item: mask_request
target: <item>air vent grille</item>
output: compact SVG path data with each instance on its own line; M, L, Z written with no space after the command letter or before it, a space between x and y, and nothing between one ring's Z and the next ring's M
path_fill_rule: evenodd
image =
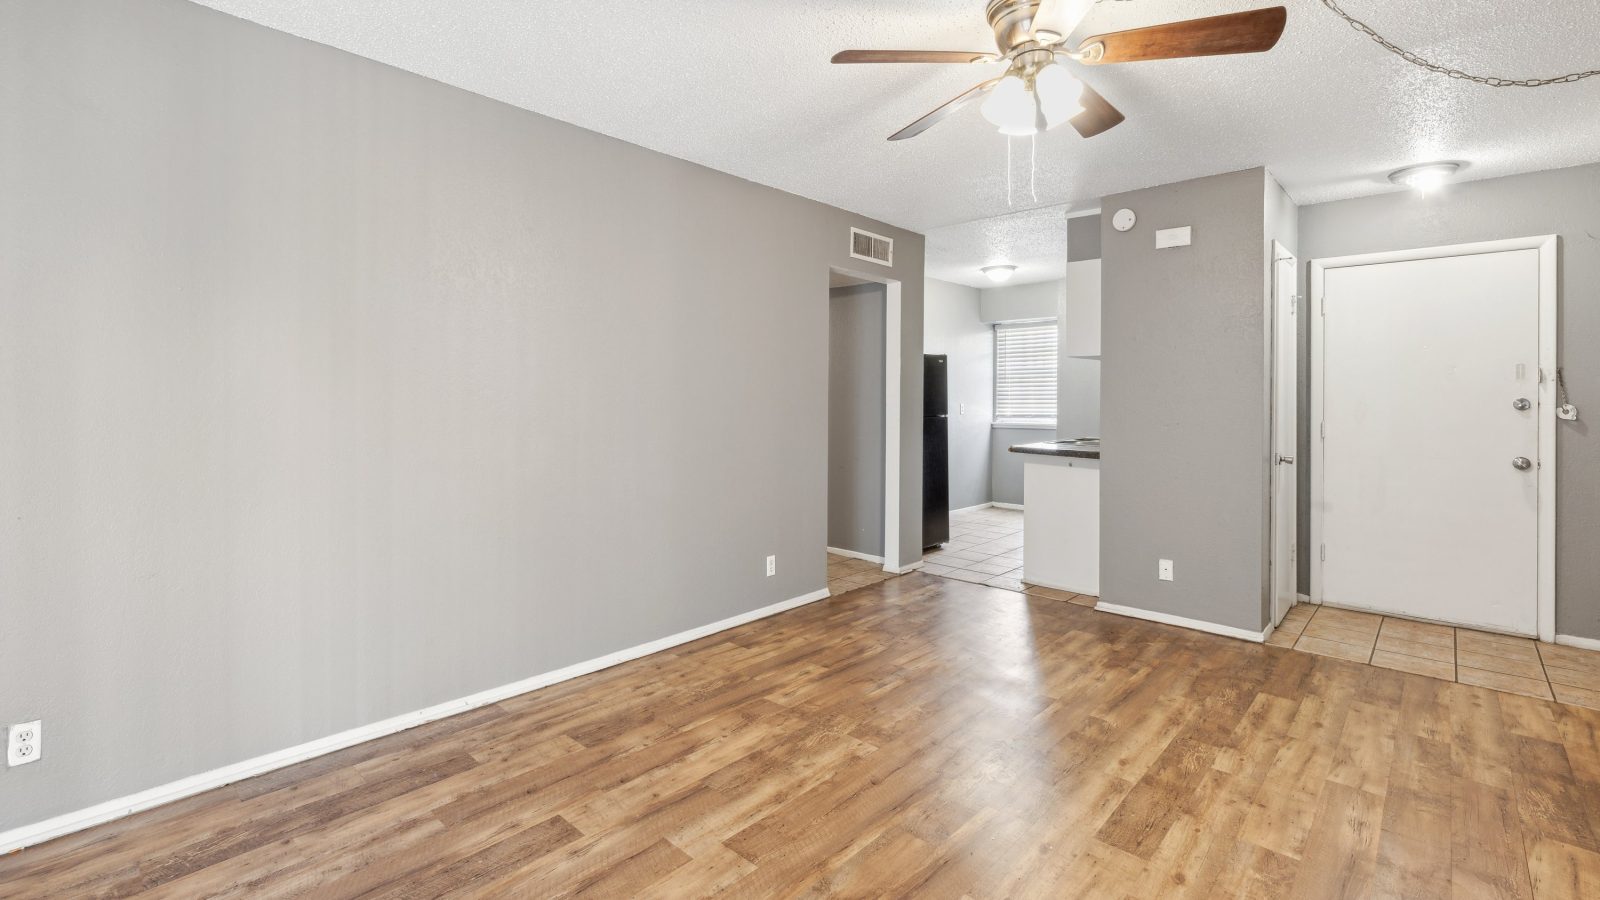
M893 266L893 239L851 227L850 240L850 256L853 258L876 262L886 266Z

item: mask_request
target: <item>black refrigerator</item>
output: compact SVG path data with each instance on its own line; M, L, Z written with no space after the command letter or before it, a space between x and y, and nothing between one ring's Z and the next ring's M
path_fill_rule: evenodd
M947 355L924 355L923 489L923 524L922 545L926 550L949 541L949 477L947 393Z

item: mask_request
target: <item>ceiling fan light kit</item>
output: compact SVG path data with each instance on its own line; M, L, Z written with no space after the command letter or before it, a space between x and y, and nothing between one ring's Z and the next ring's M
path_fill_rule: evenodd
M1260 52L1273 48L1286 27L1287 11L1281 6L1091 36L1074 49L1061 46L1065 35L1072 33L1094 4L1090 0L989 0L985 11L1000 53L943 51L846 50L834 55L833 63L950 63L999 62L1007 65L1004 75L978 84L891 136L890 141L917 136L975 99L987 96L980 110L1005 135L1031 135L1069 121L1083 137L1093 137L1125 121L1123 114L1066 68L1067 63L1090 65Z

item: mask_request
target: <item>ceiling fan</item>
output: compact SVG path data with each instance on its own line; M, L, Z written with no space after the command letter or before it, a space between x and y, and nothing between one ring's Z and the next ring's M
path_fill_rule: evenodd
M834 64L885 63L1005 63L1006 72L973 87L889 137L892 142L918 136L971 101L987 95L981 111L1004 135L1031 135L1069 121L1084 138L1095 136L1123 122L1126 116L1062 65L1064 61L1092 65L1268 51L1276 44L1286 25L1287 11L1281 6L1091 36L1073 50L1061 45L1097 0L988 0L986 15L995 35L998 52L845 50L831 58Z

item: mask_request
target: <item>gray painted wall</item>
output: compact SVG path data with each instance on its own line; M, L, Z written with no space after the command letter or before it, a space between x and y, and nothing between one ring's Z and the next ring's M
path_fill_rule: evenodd
M552 120L181 1L10 0L0 8L0 461L0 656L7 664L0 723L43 718L50 743L40 763L0 771L1 830L606 654L807 593L825 586L828 267L866 268L845 253L851 224L894 237L902 294L901 553L919 558L923 245L922 237ZM766 554L778 554L777 576L763 576Z
M999 503L1024 504L1023 475L1023 456L1008 451L1011 445L1051 440L1056 437L1057 431L1052 429L995 427L991 432L992 473L991 478L993 501Z
M884 448L884 352L886 290L881 284L854 286L830 290L828 413L828 501L827 534L828 546L876 556L883 556Z
M1103 223L1103 317L1101 589L1105 601L1259 632L1265 622L1266 387L1264 297L1265 173L1260 168L1106 197L1102 209L1132 208L1140 218L1134 230L1121 234ZM1154 250L1155 229L1193 225L1195 242L1188 248ZM1175 560L1175 582L1159 582L1155 572L1159 558Z
M1300 210L1300 253L1302 260L1546 234L1560 234L1560 359L1572 398L1584 417L1578 422L1559 422L1557 442L1557 633L1600 639L1600 519L1600 445L1596 424L1600 419L1600 164L1458 184L1424 199L1407 192L1306 206ZM1310 459L1309 369L1303 367L1301 459ZM1309 505L1302 504L1301 525L1302 591L1309 588ZM1309 464L1300 471L1302 496L1309 498L1311 472ZM1308 341L1302 345L1302 367L1313 364Z
M927 278L924 293L924 341L926 353L948 355L950 506L955 510L991 502L991 424L993 416L994 375L994 344L992 327L983 323L979 316L979 289Z
M981 320L992 324L997 323L1055 318L1059 313L1061 281L1057 279L1049 281L980 289Z
M1063 356L1059 359L1058 382L1058 416L1057 433L1071 437L1100 435L1101 361ZM1100 215L1074 217L1068 220L1068 237L1067 256L1069 263L1099 259L1102 255ZM1066 346L1066 330L1069 325L1064 315L1060 318L1062 346Z
M1072 217L1068 219L1068 233L1067 262L1085 261L1102 258L1101 223L1101 214Z

